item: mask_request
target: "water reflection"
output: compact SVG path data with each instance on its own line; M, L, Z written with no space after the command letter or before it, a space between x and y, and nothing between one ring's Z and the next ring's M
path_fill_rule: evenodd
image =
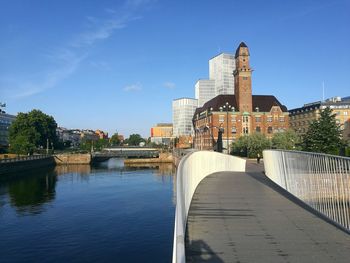
M35 172L28 172L20 178L5 183L5 188L7 188L11 206L15 207L17 212L22 215L28 214L37 214L45 211L45 204L50 202L54 200L56 194L55 189L57 178L52 172L52 170L48 170L44 171L39 170Z
M91 173L91 166L89 165L78 164L78 165L71 164L69 165L60 165L56 166L54 170L57 175L67 174L70 173L77 174L86 175Z
M15 208L18 214L22 215L31 214L38 214L46 210L46 205L55 199L56 193L55 189L57 180L70 181L89 181L90 175L106 174L106 170L113 171L118 171L121 175L128 174L133 171L152 170L152 173L157 176L155 181L160 181L165 184L175 179L175 166L170 163L148 164L129 164L125 166L123 159L112 159L92 166L88 165L59 165L53 168L47 169L41 169L30 172L20 173L5 180L0 181L0 208L6 204L6 195L8 195L10 205ZM59 176L64 174L64 178Z

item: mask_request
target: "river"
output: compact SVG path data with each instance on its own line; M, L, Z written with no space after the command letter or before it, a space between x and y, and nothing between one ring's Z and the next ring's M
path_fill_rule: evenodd
M94 167L84 165L72 166L58 166L54 168L37 170L8 177L0 181L0 262L171 262L175 206L174 201L174 168L170 165L163 165L159 167L124 167L122 160L113 159Z

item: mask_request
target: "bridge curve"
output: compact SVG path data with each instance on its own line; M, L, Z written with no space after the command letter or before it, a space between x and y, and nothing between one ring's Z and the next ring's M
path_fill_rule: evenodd
M173 262L185 262L185 236L187 217L193 195L199 183L207 176L215 172L224 171L244 171L246 161L240 158L211 151L197 151L188 154L182 158L177 169L177 176L176 187L177 191L176 198L175 224L174 231L173 256Z
M307 206L276 185L262 174L263 167L249 162L247 166L247 172L224 172L214 173L206 177L198 186L193 197L188 216L185 247L186 247L186 262L348 262L350 255L350 235L328 223L309 211Z

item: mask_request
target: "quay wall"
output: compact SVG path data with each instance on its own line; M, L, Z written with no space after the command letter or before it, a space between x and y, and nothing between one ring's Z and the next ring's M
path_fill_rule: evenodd
M91 154L58 154L54 156L54 158L56 165L78 164L90 164L91 162Z
M172 154L170 153L160 153L159 156L159 158L145 158L129 159L125 159L124 162L126 164L133 164L146 163L144 164L151 163L172 163L174 162L174 158Z
M19 160L8 162L1 162L0 165L0 175L8 174L13 173L30 170L43 167L54 166L55 164L54 158L51 156L45 156L47 157L43 157L34 159L27 159Z

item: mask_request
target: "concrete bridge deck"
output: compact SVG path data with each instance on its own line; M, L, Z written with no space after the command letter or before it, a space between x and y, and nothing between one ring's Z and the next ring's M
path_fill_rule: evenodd
M186 262L316 262L350 262L350 235L333 226L309 211L294 199L270 182L262 173L263 167L247 161L247 173L231 172L216 173L205 178L199 185L193 197L188 217L185 248L186 252Z

